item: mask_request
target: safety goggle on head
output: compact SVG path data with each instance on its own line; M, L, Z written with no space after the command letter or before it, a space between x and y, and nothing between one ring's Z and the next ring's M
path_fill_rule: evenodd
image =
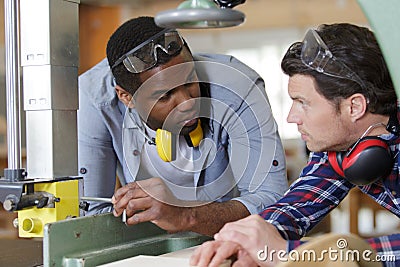
M365 84L358 75L347 66L341 62L335 57L333 55L326 45L322 39L314 29L310 29L306 34L302 43L302 47L300 56L301 60L305 65L314 70L320 73L334 77L341 78L345 78L353 81L357 83L362 87L365 88Z
M177 31L169 29L165 29L150 38L123 55L113 64L112 69L119 65L119 64L123 63L127 70L132 73L140 73L147 70L151 68L157 64L157 48L161 49L165 53L171 56L179 53L182 49L184 42L182 38Z

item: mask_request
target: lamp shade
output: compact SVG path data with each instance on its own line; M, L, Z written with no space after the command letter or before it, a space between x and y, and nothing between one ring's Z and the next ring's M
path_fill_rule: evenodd
M180 4L177 9L162 11L155 16L155 21L158 26L166 28L219 28L236 26L244 22L245 16L242 12L226 8L221 8L211 0L188 0Z

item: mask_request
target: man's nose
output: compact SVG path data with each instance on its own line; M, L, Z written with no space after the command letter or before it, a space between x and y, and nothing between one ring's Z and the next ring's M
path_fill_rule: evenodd
M288 114L287 119L286 119L288 123L293 123L300 124L300 119L293 110L293 108L291 108Z
M195 103L195 99L193 98L188 90L182 86L180 86L184 88L180 88L176 93L176 107L179 111L183 112L188 110L192 110Z

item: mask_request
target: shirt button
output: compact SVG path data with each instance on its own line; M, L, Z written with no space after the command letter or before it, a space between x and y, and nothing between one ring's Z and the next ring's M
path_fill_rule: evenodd
M397 192L393 190L392 192L391 192L394 197L397 193Z
M134 150L133 153L134 156L137 156L141 153L137 150Z

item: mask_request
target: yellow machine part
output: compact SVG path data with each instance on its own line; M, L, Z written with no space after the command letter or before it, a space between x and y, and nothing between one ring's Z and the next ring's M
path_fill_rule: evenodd
M38 208L34 207L17 211L18 215L18 228L20 237L43 237L43 230L45 224L66 219L66 218L77 217L79 216L79 180L63 180L59 181L42 183L38 183L34 184L34 191L37 192L41 191L50 193L61 200L55 203L55 208Z

